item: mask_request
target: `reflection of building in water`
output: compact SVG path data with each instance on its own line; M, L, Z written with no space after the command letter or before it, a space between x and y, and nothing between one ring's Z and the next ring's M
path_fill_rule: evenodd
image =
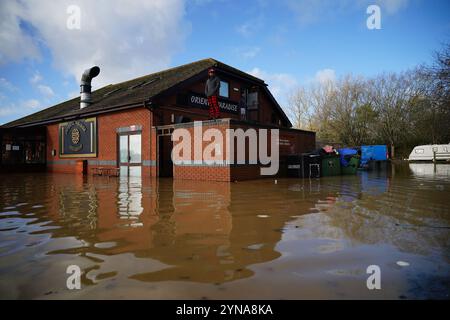
M120 179L109 179L105 177L88 177L88 184L81 179L75 185L54 175L54 192L62 200L54 204L62 214L52 215L52 219L63 227L51 231L54 237L76 236L85 243L85 247L54 251L53 253L77 253L91 259L92 254L109 255L131 253L138 258L147 258L157 260L171 267L155 272L138 274L131 277L144 281L183 280L201 282L221 282L247 277L253 274L249 266L254 264L273 260L281 255L274 248L281 238L284 226L293 214L298 214L310 207L311 203L307 201L299 212L299 207L292 202L298 194L291 192L282 192L270 183L264 182L254 188L244 184L233 184L217 182L200 182L165 179L142 179L138 177L124 177ZM92 212L96 218L96 225L89 223ZM266 202L256 201L265 197ZM128 270L126 266L116 266ZM269 217L260 217L265 214Z
M84 178L80 176L73 180L76 183L61 186L58 192L59 205L58 218L61 221L69 223L71 227L76 229L83 233L87 233L97 228L97 210L98 204L96 191L94 187L84 183Z
M155 217L154 211L155 205L151 203L152 199L149 195L143 200L143 190L149 191L149 181L143 184L140 177L122 177L118 179L112 179L105 177L88 177L79 176L75 179L68 179L63 175L48 175L51 187L47 189L47 198L53 199L49 206L49 216L57 223L61 224L63 228L55 229L52 236L57 237L76 236L90 245L111 239L130 239L131 250L141 242L149 243L148 236L143 238L141 233L133 232L147 223L154 223ZM145 201L150 202L144 205Z
M134 278L146 281L173 280L181 279L195 281L224 281L225 276L230 273L231 268L228 262L224 248L229 247L229 237L232 227L232 219L227 209L230 201L230 184L215 182L200 183L191 181L176 181L161 179L158 182L158 211L160 215L159 221L151 227L154 242L152 246L135 254L141 257L149 257L170 265L173 267L153 273L135 275Z
M409 167L414 176L419 177L429 178L444 179L450 179L450 164L446 164L438 163L440 164L428 163L409 163Z
M125 219L132 219L136 220L141 215L143 211L142 202L142 181L141 177L137 176L132 176L128 177L124 176L119 177L118 196L118 207L120 218Z
M55 174L51 179L48 198L54 199L53 208L49 208L53 220L62 227L51 231L53 237L76 237L84 242L84 247L64 249L52 253L80 254L101 266L102 262L92 256L104 257L130 253L135 257L160 262L167 267L150 272L145 269L136 270L125 264L114 265L117 271L139 281L189 281L211 283L219 283L248 277L253 274L252 265L277 259L281 254L276 247L285 233L285 225L294 219L300 233L306 238L335 240L337 249L342 241L367 244L383 242L411 252L424 252L436 242L440 243L448 237L447 229L422 228L423 225L433 225L440 221L448 221L449 212L442 198L427 185L411 189L411 184L415 179L397 179L395 184L389 184L380 176L362 175L323 180L281 180L275 185L272 179L230 184L217 182L196 182L187 180L126 178L112 179L97 177L73 182ZM431 199L432 205L422 199Z
M173 208L172 212L160 215L160 219L151 229L154 233L154 246L146 251L135 253L139 256L147 256L173 266L156 272L136 274L132 278L144 281L182 280L188 281L221 283L250 276L254 273L249 266L278 258L281 254L274 248L281 239L286 222L292 219L292 214L305 214L312 205L311 198L299 199L298 193L286 192L285 188L267 181L232 184L220 182L202 182L182 181L160 180L158 187L160 213L166 208ZM168 192L172 186L174 193Z

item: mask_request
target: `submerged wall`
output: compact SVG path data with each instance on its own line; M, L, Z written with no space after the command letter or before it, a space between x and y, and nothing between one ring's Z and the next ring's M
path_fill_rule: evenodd
M173 175L174 179L226 181L245 180L286 175L286 157L290 155L313 151L315 144L315 133L313 132L291 129L280 129L275 127L251 124L230 119L215 120L175 125L174 129L182 129L190 133L191 143L190 157L180 151L179 158L173 165ZM262 175L260 169L271 166L261 164L259 143L262 135L267 135L268 147L263 154L272 155L270 143L273 132L272 129L279 129L278 148L279 152L278 163L278 172L274 175ZM232 145L226 141L227 130L241 131L249 134L244 139L245 159L244 163L239 163L236 156L239 144L236 137ZM249 152L253 147L259 157L257 163L250 162ZM183 149L177 145L183 143L182 138L174 142L174 149L177 151ZM250 142L251 131L256 133L256 141ZM195 148L201 151L201 159L195 155ZM223 140L216 141L216 135L222 136ZM231 161L230 154L235 155ZM203 134L200 138L197 133ZM227 149L233 146L233 150Z
M147 173L150 174L150 166L155 163L150 156L150 144L151 112L143 108L134 109L109 113L97 116L97 157L68 157L60 156L60 150L58 130L59 130L59 123L53 124L47 126L47 170L51 172L72 173L82 173L82 167L76 164L82 160L86 160L88 164L87 168L89 175L95 167L116 168L118 165L118 135L119 131L134 130L141 132L142 156L142 168L143 174Z

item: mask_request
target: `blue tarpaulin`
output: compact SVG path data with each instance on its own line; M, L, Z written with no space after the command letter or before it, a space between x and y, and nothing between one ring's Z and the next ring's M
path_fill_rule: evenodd
M351 156L355 155L357 154L357 150L352 148L342 148L344 149L339 149L338 152L339 153L341 166L346 167L348 166Z
M386 145L370 145L366 146L361 146L361 165L366 165L369 161L373 160L378 161L386 161L387 159L387 149Z

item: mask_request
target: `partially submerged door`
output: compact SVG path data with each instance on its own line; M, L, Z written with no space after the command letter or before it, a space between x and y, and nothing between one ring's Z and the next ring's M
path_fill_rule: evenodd
M173 177L173 164L171 156L173 146L173 142L171 140L171 135L160 135L159 138L158 158L159 162L159 177Z
M120 174L132 176L141 175L142 155L141 133L132 133L128 134L119 134L119 160Z

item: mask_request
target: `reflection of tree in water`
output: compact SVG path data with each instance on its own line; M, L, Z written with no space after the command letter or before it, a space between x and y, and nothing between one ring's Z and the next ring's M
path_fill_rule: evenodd
M323 215L310 222L315 225L315 233L311 237L338 239L345 239L355 243L370 244L390 244L402 251L419 254L430 254L436 248L440 250L449 246L450 236L448 229L450 222L450 210L442 193L436 192L436 186L432 183L416 183L413 179L399 176L394 180L390 178L390 174L381 175L378 173L370 174L365 173L356 177L358 181L344 177L334 186L330 186L330 191L334 190L338 192L337 202L327 210L322 211Z
M393 246L386 251L387 255L397 253L397 249L413 253L430 254L426 259L441 267L448 256L449 238L448 230L421 226L449 225L449 211L446 193L450 183L404 178L397 170L395 179L380 175L364 175L323 178L318 180L300 179L279 180L276 185L272 179L228 184L224 183L143 179L132 181L101 177L78 179L74 176L61 175L23 176L8 182L0 181L0 200L7 206L13 206L26 200L29 204L10 209L20 213L13 218L23 218L25 222L22 230L34 235L38 233L61 239L41 246L35 248L49 251L44 254L49 261L71 261L84 267L84 285L114 277L115 281L103 283L107 289L113 283L140 286L134 281L128 282L128 278L144 282L179 281L217 284L250 277L257 271L256 283L274 265L275 275L296 271L304 266L307 273L311 269L321 272L341 265L352 268L361 260L384 254L385 244ZM290 254L272 264L264 264L278 258L284 252ZM445 258L433 260L436 254L441 254ZM44 208L31 208L35 204L43 204ZM326 256L321 253L337 253Z
M155 259L170 266L160 271L135 273L132 264L116 265L115 269L141 281L178 280L217 283L248 277L253 274L252 265L277 259L281 254L276 247L282 238L287 223L294 220L299 229L308 231L305 236L313 238L343 239L364 244L390 243L405 251L426 252L434 247L445 248L449 241L448 230L418 227L423 224L434 225L448 220L449 212L441 193L436 193L435 185L428 183L417 185L410 180L397 178L393 180L380 176L354 176L315 180L279 180L277 185L271 180L230 183L140 179L132 180L98 177L85 180L61 175L47 175L38 184L36 179L23 180L15 187L9 186L1 196L5 203L35 196L48 202L37 221L51 221L60 228L41 230L55 238L74 237L82 241L84 246L76 248L61 248L48 254L73 254L85 256L99 267L108 256L131 253L137 258Z

